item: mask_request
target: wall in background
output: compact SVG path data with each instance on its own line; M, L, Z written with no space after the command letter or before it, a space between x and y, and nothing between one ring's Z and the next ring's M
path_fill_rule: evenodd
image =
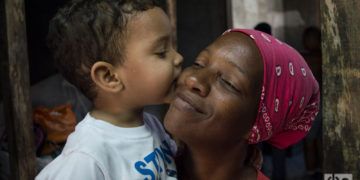
M320 27L320 0L305 0L301 1L295 0L228 0L229 6L229 22L232 27L249 28L253 28L260 22L267 22L273 27L273 35L289 44L300 51L303 51L302 40L302 34L305 28L309 26L313 26Z
M266 22L272 26L273 35L282 40L284 40L284 26L285 22L284 15L283 0L228 0L230 12L229 13L230 22L229 22L232 27L253 29L258 23L262 22Z
M320 28L320 0L301 0L303 1L295 0L284 0L285 20L285 39L287 43L299 50L303 52L302 38L302 34L306 27L313 26Z

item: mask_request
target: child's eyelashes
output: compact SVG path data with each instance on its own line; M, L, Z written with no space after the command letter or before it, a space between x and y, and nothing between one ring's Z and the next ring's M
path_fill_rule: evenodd
M156 55L160 58L162 59L166 58L167 52L168 51L162 51L160 52L156 52L155 55Z
M170 51L171 51L171 46L170 41L165 39L166 40L161 41L162 43L160 45L156 46L155 50L154 48L155 53L154 54L161 59L165 59Z

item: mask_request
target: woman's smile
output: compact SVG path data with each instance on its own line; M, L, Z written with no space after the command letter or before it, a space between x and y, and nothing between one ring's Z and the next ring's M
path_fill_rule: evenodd
M182 92L178 92L176 97L173 103L174 106L181 111L189 112L191 113L195 113L204 114L204 112L201 108L201 106L199 103L199 101L194 97L190 97L192 96Z

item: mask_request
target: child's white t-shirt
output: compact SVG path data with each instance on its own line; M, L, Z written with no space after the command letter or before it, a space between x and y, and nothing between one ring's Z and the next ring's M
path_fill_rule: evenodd
M173 156L176 151L176 144L166 133L158 119L150 114L144 113L144 125L139 127L129 128L124 128L118 127L104 121L95 119L89 114L77 125L75 130L68 138L65 146L61 154L42 170L35 180L118 180L137 180L152 179L171 180L176 179L177 173Z

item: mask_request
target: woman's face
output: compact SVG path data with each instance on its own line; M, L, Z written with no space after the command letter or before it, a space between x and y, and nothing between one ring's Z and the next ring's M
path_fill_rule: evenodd
M217 146L228 145L239 141L246 140L257 114L257 110L261 89L263 74L263 67L260 53L252 39L241 33L235 32L224 34L220 37L198 55L194 64L183 72L178 81L177 94L175 99L171 104L164 123L167 130L176 137L188 144L205 145L209 145L213 144Z

